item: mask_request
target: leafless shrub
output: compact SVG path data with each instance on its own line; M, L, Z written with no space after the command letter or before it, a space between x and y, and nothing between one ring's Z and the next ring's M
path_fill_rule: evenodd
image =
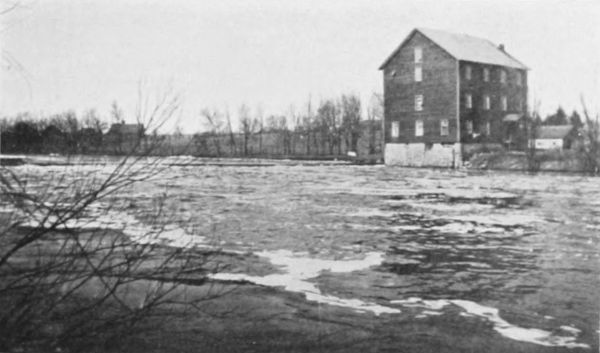
M126 156L96 165L91 169L70 167L58 172L28 173L26 169L0 167L0 351L35 351L68 348L84 350L88 347L114 343L153 322L163 321L164 309L179 306L193 309L201 302L221 293L208 289L200 296L186 297L180 283L204 284L208 274L219 270L219 266L210 261L214 253L169 245L162 240L167 220L173 216L165 205L165 196L153 199L138 217L144 217L146 226L131 233L132 221L114 224L114 218L124 213L127 206L117 197L136 184L156 178L170 166L163 159L151 156L161 141L151 138L139 138ZM151 103L141 89L136 119L146 132L158 128L178 110L180 100L171 93L160 95Z
M585 120L585 124L582 133L583 140L579 150L582 161L584 171L593 175L600 173L600 123L598 113L594 118L589 112L583 98L582 99L583 112Z

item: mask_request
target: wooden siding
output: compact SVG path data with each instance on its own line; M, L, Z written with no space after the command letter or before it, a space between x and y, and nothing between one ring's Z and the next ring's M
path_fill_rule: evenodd
M386 143L409 143L413 142L438 143L452 143L457 142L458 131L457 110L457 88L458 78L456 74L457 65L456 60L441 48L418 32L415 32L413 36L407 40L405 44L388 63L383 70L384 78L384 94L385 138ZM417 46L421 47L423 52L422 67L422 82L415 82L414 71L415 71L414 50ZM391 138L391 121L398 121L400 126L400 134L398 138ZM442 119L448 119L449 125L449 132L447 136L440 136L440 123ZM424 136L415 136L415 120L423 120L424 128ZM415 111L415 97L418 93L423 95L423 111Z
M512 68L461 61L459 65L460 79L459 91L460 111L461 141L466 143L471 142L480 142L501 143L505 137L505 126L502 121L506 115L512 113L523 114L527 112L527 71ZM468 119L473 122L473 132L481 135L474 138L467 133L466 128ZM491 106L489 110L483 109L485 95L489 95ZM488 68L490 72L490 78L489 82L484 82L483 74L484 68ZM472 97L472 108L467 108L465 95L470 93ZM503 96L507 96L507 111L502 110L501 101ZM500 81L501 69L507 73L506 84ZM471 80L466 80L466 66L471 66ZM522 76L521 85L517 85L517 76L520 71ZM486 125L489 121L490 125L490 135L486 135ZM521 100L521 109L517 106Z

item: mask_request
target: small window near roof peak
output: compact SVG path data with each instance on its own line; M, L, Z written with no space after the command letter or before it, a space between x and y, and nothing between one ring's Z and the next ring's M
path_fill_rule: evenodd
M422 63L423 57L423 52L421 47L415 47L414 50L414 57L415 63Z

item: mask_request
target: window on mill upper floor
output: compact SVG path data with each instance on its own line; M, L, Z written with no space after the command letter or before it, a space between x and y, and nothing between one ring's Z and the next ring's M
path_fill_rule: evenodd
M414 76L415 82L421 82L422 80L422 66L419 64L415 64L415 78Z
M416 64L421 64L423 60L423 52L421 47L415 47L414 50L414 60Z
M421 94L417 95L415 95L414 110L417 111L422 111L423 109L423 95Z
M414 78L415 82L421 82L423 78L423 68L422 70L423 55L422 48L420 47L415 47L414 50L414 62L415 60L414 67Z
M490 72L489 68L483 68L483 81L485 82L489 82L490 78Z
M472 69L470 65L466 65L468 66L465 66L465 79L467 80L471 80L472 78Z
M484 95L483 104L483 109L486 110L490 110L491 108L491 103L490 96L488 95Z
M500 82L503 84L505 84L507 80L507 74L505 70L500 70Z
M471 93L467 93L466 95L465 93L465 106L467 109L471 109L473 107L472 100L472 95Z
M517 72L516 75L516 84L517 86L521 86L522 84L522 74L521 72Z

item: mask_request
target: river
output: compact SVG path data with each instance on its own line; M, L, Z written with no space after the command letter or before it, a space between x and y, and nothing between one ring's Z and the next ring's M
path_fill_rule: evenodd
M536 349L598 351L600 267L600 179L578 175L545 174L529 175L520 173L393 168L381 166L260 161L256 163L203 163L175 163L154 180L139 183L115 198L130 205L131 214L112 215L112 221L143 226L143 219L135 215L135 210L146 207L162 195L170 212L167 240L178 246L198 245L215 246L239 254L249 254L278 270L269 272L252 268L254 261L243 269L215 274L213 278L220 281L240 280L302 294L308 303L331 306L379 318L400 316L405 320L426 320L431 325L467 325L474 322L481 323L489 335L530 345ZM63 166L24 166L15 168L30 172L61 173Z

